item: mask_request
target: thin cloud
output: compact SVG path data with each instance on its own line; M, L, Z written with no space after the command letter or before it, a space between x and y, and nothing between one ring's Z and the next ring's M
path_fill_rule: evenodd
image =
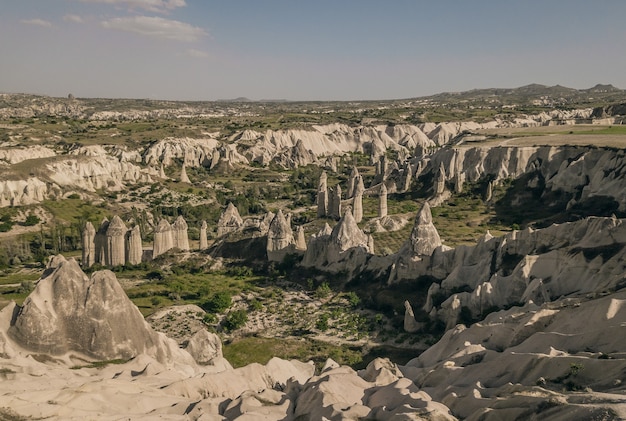
M186 6L185 0L79 0L84 3L97 3L108 4L133 9L142 9L153 12L166 12L177 8Z
M82 17L77 15L70 14L63 16L63 20L67 22L79 23L83 23L84 21Z
M209 35L204 29L183 22L156 17L140 16L122 17L101 22L103 28L135 33L146 36L160 38L168 39L185 42L193 42L198 40L202 37Z
M188 49L186 52L187 55L191 57L198 58L208 58L209 56L210 55L206 52L201 50L193 49Z
M51 22L41 19L37 18L35 19L21 20L20 22L24 24L33 25L37 26L50 28L53 26Z

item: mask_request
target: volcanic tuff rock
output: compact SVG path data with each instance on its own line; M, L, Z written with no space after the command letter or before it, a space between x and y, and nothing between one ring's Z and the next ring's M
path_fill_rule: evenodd
M415 260L399 253L391 274L390 282L427 276L439 280L430 287L424 311L443 321L452 328L460 319L462 307L466 308L466 314L477 318L487 309L506 307L519 302L532 302L539 304L576 293L580 294L614 290L623 284L623 268L626 264L626 224L620 219L612 218L590 217L586 219L537 230L514 231L496 239L488 233L474 246L459 246L453 249L437 248L432 255ZM439 306L433 306L434 295L445 298Z
M81 263L84 268L91 267L96 261L95 237L96 233L94 226L91 222L87 221L85 224L82 235L82 256Z
M620 211L626 211L626 177L621 176L623 170L626 166L626 151L603 148L575 146L539 146L535 147L483 147L467 148L461 147L440 149L428 157L423 173L434 173L443 164L448 171L447 177L451 179L463 175L466 181L473 182L486 177L491 177L495 182L509 178L517 178L525 174L536 176L537 181L544 191L562 192L572 198L571 204L582 202L591 198L604 196L615 200Z
M295 241L291 227L284 216L282 210L280 208L270 224L267 236L267 244L266 248L268 260L281 263L286 255L295 252Z
M126 234L126 263L133 265L137 265L141 263L143 254L142 242L140 229L137 224L133 229L129 230Z
M360 230L356 222L349 207L330 233L326 223L324 230L311 238L301 264L306 267L315 267L319 269L334 272L344 269L351 271L361 266L365 263L369 251L368 246L368 236Z
M36 177L30 177L25 180L0 180L0 207L28 205L31 204L40 203L48 197L49 191L47 184Z
M235 205L230 201L227 207L221 215L218 221L217 226L217 235L222 236L228 233L237 231L243 227L243 220L240 216L238 211Z
M208 226L205 220L203 220L201 224L200 231L199 244L199 248L202 250L208 248L207 230Z
M432 221L432 216L428 202L425 202L416 217L415 224L411 233L410 240L410 247L413 253L420 256L430 256L436 248L441 246L442 243L436 228Z
M186 138L167 138L159 141L147 148L143 154L143 160L146 164L155 166L159 163L166 166L172 166L175 159L184 161L186 165L192 167L209 166L212 158L220 144L218 140L212 137L198 139Z
M26 160L50 157L56 156L55 151L44 146L35 145L27 147L3 148L5 147L0 148L0 161L5 161L12 165Z
M188 226L184 218L180 214L171 226L172 234L172 244L173 248L177 248L183 251L187 251L190 249L188 235Z
M179 358L181 362L191 363L191 359L179 351L176 343L153 331L144 320L142 315L125 294L111 271L97 271L89 279L73 259L67 260L60 255L54 257L34 290L17 310L8 332L9 336L24 348L38 352L57 355L74 352L99 360L129 359L143 353L151 356L162 362L172 361L172 357Z
M119 216L115 215L108 224L105 234L106 239L105 248L105 257L104 264L108 266L113 266L124 265L126 262L126 249L125 244L127 228Z
M327 184L327 175L325 171L322 171L319 181L316 201L317 207L317 218L325 217L328 213L329 207L329 192Z
M483 321L468 328L461 324L447 331L439 342L408 363L401 371L414 380L415 385L438 401L448 405L455 416L466 419L532 419L540 413L542 418L548 420L609 418L622 420L626 414L626 401L623 388L626 363L623 351L626 347L623 325L626 321L626 294L622 291L608 296L560 300L539 306L532 303L489 314Z
M152 257L155 258L160 255L164 253L174 247L174 242L172 228L168 221L164 219L161 219L158 224L154 231L153 253Z

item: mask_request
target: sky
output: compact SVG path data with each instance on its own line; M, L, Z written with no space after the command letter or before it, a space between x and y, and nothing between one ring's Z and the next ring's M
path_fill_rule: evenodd
M626 1L622 0L261 0L0 0L0 92L86 97L186 100L212 100L237 98L303 100L356 100L397 99L482 88L510 88L536 83L583 89L602 82L626 89Z

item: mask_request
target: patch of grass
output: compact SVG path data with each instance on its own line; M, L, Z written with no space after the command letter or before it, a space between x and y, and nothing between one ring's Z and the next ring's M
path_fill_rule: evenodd
M223 350L225 358L235 367L241 367L254 362L262 364L266 364L273 356L285 359L296 359L302 361L313 360L319 370L328 357L339 363L354 366L362 362L362 353L357 348L344 345L338 346L323 342L307 339L262 338L256 337L245 337L224 345Z

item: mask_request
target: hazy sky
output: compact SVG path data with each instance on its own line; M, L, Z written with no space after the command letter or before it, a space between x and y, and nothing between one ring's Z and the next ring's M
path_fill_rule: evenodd
M394 99L489 87L516 87L531 83L587 88L599 83L610 83L626 89L626 0L246 0L0 0L0 92L23 92L62 96L72 93L78 97L116 97L197 100L234 98L308 100Z

